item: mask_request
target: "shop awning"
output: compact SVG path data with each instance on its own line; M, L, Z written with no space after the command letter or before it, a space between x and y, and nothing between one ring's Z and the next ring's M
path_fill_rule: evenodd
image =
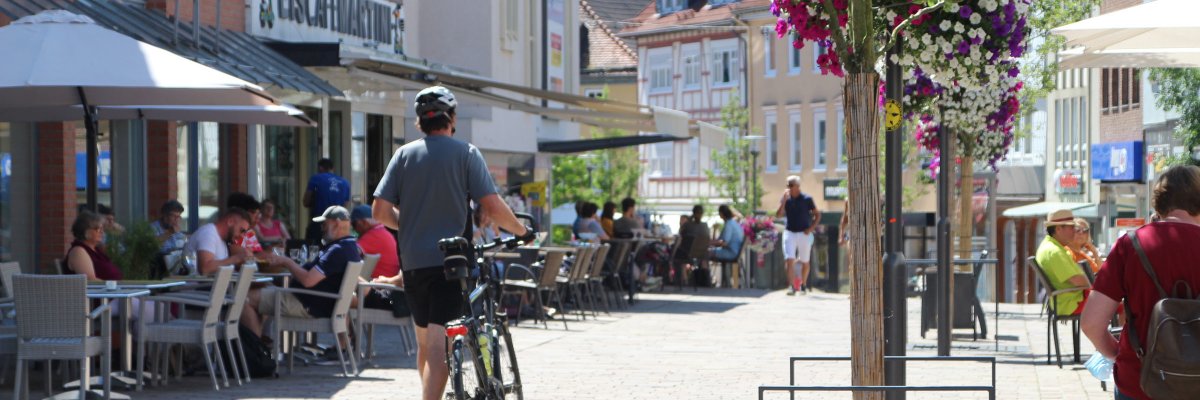
M1008 209L1001 214L1005 217L1012 218L1040 218L1045 216L1054 211L1064 209L1075 211L1094 205L1093 203L1075 203L1053 202L1042 202Z
M149 10L140 4L103 0L0 0L0 13L14 20L46 10L60 9L90 17L101 26L169 51L241 79L270 88L279 88L327 96L341 96L341 91L294 62L272 50L253 37L243 32L223 30L218 31L212 27L202 25L200 31L200 44L195 42L190 21L180 20L177 32L175 23L160 12Z
M460 96L493 106L535 114L559 120L606 128L615 128L638 132L650 132L681 137L699 137L710 147L722 146L728 134L726 130L694 120L685 112L650 106L539 89L496 80L470 72L419 59L368 52L342 46L314 43L271 43L271 47L303 65L315 67L330 67L332 59L340 60L340 66L349 70L353 74L395 83L399 87L417 90L435 84L446 86Z
M555 141L538 141L538 151L545 153L576 153L589 151L624 147L671 141L685 141L692 138L660 134L644 135L575 140Z

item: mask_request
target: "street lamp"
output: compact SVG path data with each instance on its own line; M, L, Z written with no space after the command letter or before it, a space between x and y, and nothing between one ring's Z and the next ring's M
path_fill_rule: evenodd
M752 172L750 193L752 208L749 212L754 213L760 205L760 201L758 197L757 182L758 175L757 162L757 158L760 153L757 146L757 141L767 138L762 135L748 135L743 138L750 142L750 151L752 158L751 172Z

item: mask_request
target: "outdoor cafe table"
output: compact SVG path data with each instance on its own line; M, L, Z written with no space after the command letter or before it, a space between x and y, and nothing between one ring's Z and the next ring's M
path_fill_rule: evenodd
M105 306L112 300L123 300L123 311L121 315L123 330L123 342L124 346L122 360L122 370L128 370L128 362L131 351L129 339L128 310L131 310L132 299L136 297L143 297L151 295L151 290L146 287L134 288L132 283L129 287L118 286L117 290L108 290L102 285L89 284L87 290L87 297L91 299L99 299ZM136 383L123 376L115 376L122 371L114 371L113 380L130 386ZM129 399L129 396L113 392L110 398L121 399ZM140 283L135 286L162 286L149 283ZM107 377L96 377L94 383L100 383ZM103 345L111 347L111 341ZM177 285L169 285L165 287L179 286Z

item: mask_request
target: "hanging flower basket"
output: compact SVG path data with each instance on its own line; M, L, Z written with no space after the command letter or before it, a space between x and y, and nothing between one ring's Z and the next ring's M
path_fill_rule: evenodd
M757 263L760 267L764 262L764 256L775 249L776 243L779 239L779 232L772 218L766 217L749 217L742 223L744 231L748 240L746 244L757 256Z

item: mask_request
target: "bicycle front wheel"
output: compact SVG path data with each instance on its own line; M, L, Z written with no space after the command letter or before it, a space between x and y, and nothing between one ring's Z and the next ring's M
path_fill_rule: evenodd
M498 367L493 369L496 380L503 383L503 390L506 398L514 398L518 400L523 400L523 393L515 349L510 332L504 321L500 321L498 325L492 331L496 339L492 353L493 365Z
M456 400L471 400L482 398L482 392L478 379L473 352L462 337L455 339L451 345L451 349L448 355L448 362L450 383Z

